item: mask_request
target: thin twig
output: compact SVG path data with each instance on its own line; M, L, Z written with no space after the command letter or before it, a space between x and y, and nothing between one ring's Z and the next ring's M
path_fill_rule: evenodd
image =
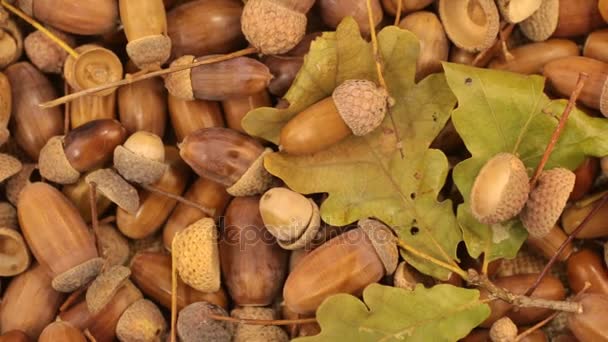
M400 21L401 14L403 2L403 0L397 0L397 8L395 20L394 24L395 26L399 25Z
M150 192L153 192L172 199L189 206L195 208L199 210L210 217L214 217L215 213L215 209L211 209L189 200L177 195L158 189L146 184L140 184L141 187Z
M87 339L91 342L97 342L95 338L90 332L88 328L86 329L85 329L83 333Z
M467 279L468 275L466 271L463 270L456 266L448 264L433 257L410 246L400 239L397 239L396 242L399 247L412 254L418 257L433 263L437 265L453 272L459 275L463 279Z
M87 95L93 94L104 90L134 83L147 79L184 70L193 68L198 66L220 62L251 54L257 52L256 48L250 47L228 54L204 59L190 64L174 66L134 77L127 77L121 80L114 82L101 85L96 87L90 88L61 97L38 105L42 108L51 108Z
M571 95L557 126L554 131L548 144L543 154L540 162L534 173L534 174L530 181L531 189L535 186L537 181L555 146L567 122L570 112L572 111L589 75L583 72L580 74L575 88Z
M205 314L205 316L214 320L221 321L225 321L229 322L246 324L251 325L270 325L277 326L299 324L303 324L316 323L318 319L314 318L305 318L285 320L272 320L250 319L246 319L236 318L228 316L224 316L215 314Z
M503 28L493 44L488 48L478 53L472 62L472 66L482 67L484 63L480 62L488 60L493 58L495 54L499 52L501 47L501 38L507 40L513 31L515 26L514 24L508 24Z
M601 200L597 202L593 208L589 213L577 227L560 246L553 256L551 258L530 288L524 294L528 296L531 295L540 284L542 280L551 269L553 265L558 259L561 254L568 244L575 238L577 234L581 232L596 213L598 213L601 208L604 204L608 202L608 192L602 196Z
M548 317L541 321L536 324L528 329L517 335L516 339L515 337L515 342L519 342L520 341L537 330L541 328L552 320L558 315L562 312L556 311Z

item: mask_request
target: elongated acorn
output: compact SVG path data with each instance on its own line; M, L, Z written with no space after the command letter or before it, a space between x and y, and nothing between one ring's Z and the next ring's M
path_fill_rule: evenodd
M143 131L139 131L130 136L123 145L117 146L114 152L114 167L126 180L138 183L150 184L159 180L167 169L167 165L164 163L165 159L165 148L163 144L162 139L155 134Z
M555 225L560 217L572 190L574 188L575 176L573 172L562 168L559 168L546 171L543 171L538 179L538 184L530 193L525 206L521 212L520 217L524 226L528 231L531 236L538 237L545 236Z
M608 295L602 294L590 294L584 293L577 300L583 307L583 313L572 313L568 314L568 321L567 326L579 341L608 341L608 333L606 329L606 322L605 318L608 313Z
M206 302L197 302L189 305L180 311L177 322L177 333L181 342L195 342L204 341L227 342L231 342L235 328L233 323L215 320L206 316L210 313L217 315L228 316L227 312L222 308L216 305Z

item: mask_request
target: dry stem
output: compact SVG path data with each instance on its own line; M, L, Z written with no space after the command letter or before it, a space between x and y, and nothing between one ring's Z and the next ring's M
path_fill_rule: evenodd
M195 208L199 210L210 217L213 217L215 214L215 209L211 209L198 204L183 197L173 194L167 192L146 184L140 184L141 187L150 192L153 192L172 199L189 206Z
M501 51L502 41L506 41L509 37L514 29L515 25L514 24L510 24L505 26L499 34L496 40L492 46L478 53L472 62L472 66L482 67L483 62L489 61L495 54Z
M523 340L523 339L537 330L541 328L555 318L561 312L557 311L556 311L548 317L526 330L524 331L516 337L515 342L517 342Z
M399 24L400 20L401 13L402 9L402 6L403 0L397 0L397 10L394 25L396 26Z

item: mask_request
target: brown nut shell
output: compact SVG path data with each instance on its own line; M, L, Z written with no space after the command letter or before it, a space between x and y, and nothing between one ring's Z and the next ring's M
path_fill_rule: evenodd
M0 182L2 182L10 177L14 176L21 171L22 167L21 162L17 159L8 154L0 153Z
M128 261L130 254L130 248L128 240L115 228L111 225L107 224L103 224L98 227L97 236L100 247L100 253L106 264L110 266L124 265Z
M152 302L146 299L140 299L127 308L120 317L116 327L116 335L120 341L136 341L149 342L160 341L164 334L167 328L167 324L162 314L156 305Z
M169 110L171 121L171 125L175 133L178 143L183 141L186 136L200 129L212 127L224 127L224 119L222 116L222 110L217 102L201 100L186 100L180 99L172 95L168 95L168 102ZM226 108L224 107L228 121L230 120Z
M94 315L101 311L110 301L114 296L119 288L123 286L130 276L131 272L129 268L122 266L114 266L98 276L88 288L86 294L86 301L89 312Z
M136 212L139 206L139 196L136 189L128 183L112 170L110 169L100 169L91 173L84 178L87 183L96 183L98 191L104 194L109 199L123 209L130 213Z
M543 68L547 63L560 58L579 55L579 49L576 43L572 41L563 39L550 39L545 41L527 44L508 50L514 58L506 61L500 58L495 59L490 63L489 68L510 71L525 74L531 74L542 73Z
M72 129L75 129L91 121L103 119L116 119L116 91L110 94L105 96L90 95L81 97L73 100L70 104L68 110L70 117L70 124ZM70 92L73 92L70 87ZM120 122L124 125L126 123Z
M67 158L64 151L63 136L57 136L50 139L45 146L41 149L38 164L40 175L44 178L56 183L63 184L72 184L77 182L80 177L80 172L73 167Z
M165 134L167 123L167 92L164 86L164 81L160 78L153 78L144 80L121 87L117 90L118 104L118 110L121 124L125 127L129 135L139 131L146 131L163 138Z
M29 267L31 260L29 251L23 238L19 232L13 229L0 227L0 276L13 276L22 273Z
M63 31L81 35L96 35L105 33L116 28L118 21L118 10L117 1L113 0L100 0L92 2L83 2L80 0L64 0L60 1L52 0L28 0L19 2L20 7L28 13L44 23Z

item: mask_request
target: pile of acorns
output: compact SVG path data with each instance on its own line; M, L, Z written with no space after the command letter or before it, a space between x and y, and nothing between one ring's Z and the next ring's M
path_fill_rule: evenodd
M411 290L418 282L428 286L445 282L422 274L400 259L391 228L369 218L347 227L334 227L321 220L319 210L324 194L305 196L291 190L264 169L264 155L279 149L288 154L307 155L321 151L353 134L363 136L378 128L392 102L386 90L367 80L346 80L331 95L296 115L280 132L280 148L247 135L240 122L251 109L264 106L287 107L284 97L299 70L313 40L348 16L354 17L366 39L370 34L366 0L18 0L1 2L0 21L0 180L4 185L0 205L0 276L5 277L0 312L0 341L169 341L171 314L177 314L175 331L180 341L283 341L320 332L317 323L280 326L237 323L239 319L265 320L310 318L326 297L342 292L359 296L367 285L378 282ZM569 97L581 72L590 74L579 100L590 115L608 115L608 28L608 0L370 0L375 28L390 25L401 8L399 26L418 35L422 49L416 67L416 80L441 70L441 60L548 77L549 91L557 97ZM504 153L492 158L477 176L471 197L473 214L481 223L498 224L519 215L531 235L520 256L536 261L550 257L590 211L608 182L608 159L587 158L574 173L564 169L546 170L531 187L526 169L516 155ZM601 325L608 312L608 274L600 250L608 233L607 204L559 257L567 269L567 284L548 274L533 295L559 301L584 289L584 313L557 332L561 341L608 341L608 328ZM492 301L492 315L464 341L512 341L518 331L550 316L551 310L524 308L516 310L503 301ZM521 295L535 280L540 270L518 266L517 260L491 262L489 275L497 285ZM450 122L434 143L455 163L469 156ZM67 95L118 82L124 77L128 82L71 99L62 107L40 105ZM482 267L462 249L458 252L463 269ZM538 330L521 341L546 341L545 332ZM158 78L144 76L164 68L182 68ZM440 195L460 201L458 192L447 186ZM453 273L447 283L464 287L463 280ZM44 25L35 31L29 17ZM235 321L213 318L233 316Z

